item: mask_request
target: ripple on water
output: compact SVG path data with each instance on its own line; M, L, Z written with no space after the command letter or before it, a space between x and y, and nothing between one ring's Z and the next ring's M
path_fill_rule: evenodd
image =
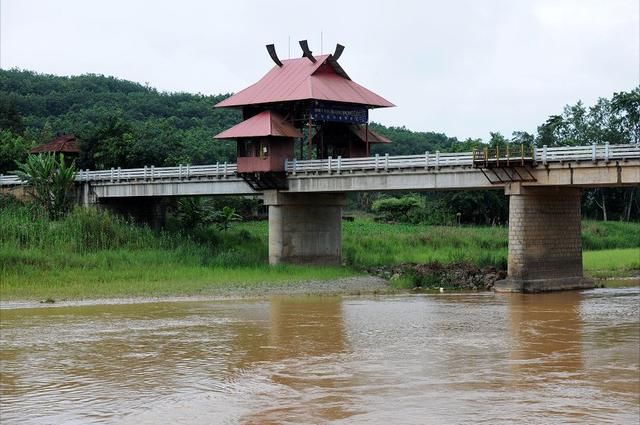
M323 297L281 298L250 302L190 302L103 306L80 306L3 310L0 326L0 390L3 423L110 423L139 424L172 423L199 424L222 423L515 423L638 423L640 388L640 288L607 288L590 291L539 295L451 294L358 298Z

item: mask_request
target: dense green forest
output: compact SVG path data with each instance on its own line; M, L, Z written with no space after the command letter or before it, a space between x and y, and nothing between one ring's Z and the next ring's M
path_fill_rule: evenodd
M189 163L196 164L235 161L235 147L233 143L214 140L212 136L240 121L240 113L212 107L230 94L210 96L186 93L164 93L146 85L99 75L86 75L71 77L45 75L23 70L0 70L0 174L16 170L16 161L23 162L31 146L51 140L58 133L72 133L78 138L82 152L77 164L79 168L139 167L146 165L166 166ZM558 146L596 143L638 143L640 139L640 86L631 91L616 93L609 99L601 97L594 106L588 107L581 103L565 106L563 113L542 119L535 135L518 130L508 137L492 132L487 143L493 146L509 143ZM401 208L406 212L395 216L397 220L452 222L460 212L463 223L505 223L507 216L506 198L498 191L476 192L430 193L408 197ZM441 133L412 131L403 127L388 127L372 122L371 128L393 140L393 144L373 146L372 153L417 154L427 151L468 151L484 145L482 138L459 140ZM590 218L636 220L640 218L640 193L633 189L593 189L584 191L583 213ZM354 198L354 206L370 210L381 195L363 194ZM385 209L379 203L374 207Z

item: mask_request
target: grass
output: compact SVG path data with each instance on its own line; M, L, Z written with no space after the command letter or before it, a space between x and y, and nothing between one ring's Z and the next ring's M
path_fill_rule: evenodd
M640 269L640 247L636 248L612 249L597 251L587 251L583 252L583 265L585 273L593 277L606 278L606 277L623 276L637 273Z
M363 218L343 223L343 257L347 267L317 267L284 265L271 268L267 263L267 222L238 223L227 233L212 228L198 229L187 234L176 231L157 233L106 212L77 209L62 220L52 221L26 205L0 205L0 299L67 299L212 294L231 287L259 287L266 283L289 284L312 280L330 280L362 274L360 270L408 262L424 263L436 261L446 263L465 261L480 266L506 267L507 253L507 229L502 227L448 227L379 223ZM627 274L640 269L640 224L587 222L583 226L583 244L585 248L584 259L586 273L596 276L607 276Z
M42 252L33 251L22 257L23 261L20 274L13 271L2 272L3 282L0 288L0 299L66 299L192 295L221 294L220 290L242 287L258 287L263 283L294 284L301 281L318 280L331 280L356 275L353 270L337 267L308 267L289 265L270 267L266 265L226 267L182 263L173 258L170 252L157 250L143 250L137 251L117 250L112 252L91 254L61 261L59 266L50 267L55 258L44 264L40 261L44 256ZM7 253L0 251L0 257L5 257Z
M391 225L367 220L358 220L343 224L343 256L348 265L368 268L385 265L390 265L408 262L425 263L437 261L442 263L467 262L480 266L493 265L506 268L507 254L507 229L502 227L456 227L398 224Z
M61 221L50 221L41 214L24 207L9 206L0 209L0 299L69 299L144 296L192 295L212 293L231 287L257 287L265 283L288 284L312 280L331 280L361 274L353 269L340 267L316 267L285 265L270 268L267 261L266 226L239 226L228 232L221 232L213 228L201 229L189 234L173 233L155 233L148 228L135 225L124 219L105 212L77 209Z

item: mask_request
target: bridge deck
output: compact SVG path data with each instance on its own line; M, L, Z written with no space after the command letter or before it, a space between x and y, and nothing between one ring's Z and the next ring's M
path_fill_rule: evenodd
M310 178L332 175L351 174L361 172L414 173L418 170L433 172L444 172L465 169L472 169L474 165L474 152L450 153L437 152L431 153L427 152L420 155L405 155L401 156L379 155L361 158L331 158L319 160L285 161L285 171L291 177L305 176ZM237 175L237 164L217 163L212 165L193 166L189 165L181 165L177 167L156 167L152 166L132 169L113 168L108 170L79 170L75 181L99 184L117 184L153 182L169 182L176 184L198 182L212 183L217 181L234 184L243 182ZM529 165L535 166L589 161L594 164L605 165L613 161L640 160L640 144L620 145L593 145L588 146L550 147L544 146L533 150L533 156L526 158ZM16 175L0 175L0 186L13 186L23 184ZM495 159L506 162L507 157Z

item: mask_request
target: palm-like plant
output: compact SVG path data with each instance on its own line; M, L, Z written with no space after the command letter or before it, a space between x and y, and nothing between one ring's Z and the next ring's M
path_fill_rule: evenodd
M228 206L224 206L221 210L216 212L215 216L215 220L217 224L219 229L226 232L229 228L232 222L239 221L243 218L238 214L236 213L234 208Z
M53 154L41 154L39 155L30 155L24 164L18 164L19 169L15 172L25 183L36 202L41 205L52 219L58 218L68 211L72 201L71 192L75 179L76 171L75 162L68 167L64 160L64 155L60 154L58 158Z

